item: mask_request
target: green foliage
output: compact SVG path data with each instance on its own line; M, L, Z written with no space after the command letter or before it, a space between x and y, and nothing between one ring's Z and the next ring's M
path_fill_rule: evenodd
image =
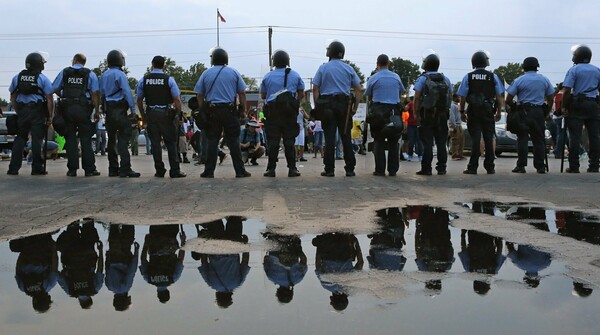
M360 85L364 84L365 80L365 77L360 70L358 66L354 63L348 60L343 60L343 62L349 65L354 69L358 76L360 80Z
M399 75L405 88L408 90L410 86L413 85L420 74L420 66L408 60L403 59L398 57L395 57L390 60L390 71L394 72Z
M132 90L136 90L135 89L138 83L138 81L137 79L132 77L127 77L129 85Z
M460 80L459 82L458 82L454 85L453 92L454 93L456 94L457 93L459 88L461 84Z
M8 105L8 101L2 98L0 98L0 106L6 106Z
M258 88L258 83L256 79L257 78L251 78L241 74L242 78L247 86L247 91L257 91L259 87Z
M522 69L522 63L509 63L505 66L500 66L492 72L499 76L501 81L505 81L508 85L512 84L515 79L524 73Z

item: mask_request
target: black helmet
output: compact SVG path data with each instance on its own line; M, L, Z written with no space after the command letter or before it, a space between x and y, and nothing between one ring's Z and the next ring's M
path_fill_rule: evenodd
M522 67L524 71L537 71L540 66L537 58L533 57L526 57L523 62Z
M421 68L426 71L436 71L439 69L440 61L439 57L436 53L431 50L432 51L425 56L424 55L422 63Z
M471 61L472 65L473 68L486 67L490 65L489 62L489 57L487 52L481 50L476 52L472 55Z
M125 55L119 50L114 49L110 51L107 56L107 64L109 67L112 66L121 67L125 66Z
M586 63L590 63L592 55L592 51L591 50L588 46L584 45L577 45L572 48L573 55L572 60L574 64Z
M212 49L211 50L211 55L210 53L211 61L211 65L227 65L228 63L228 55L226 51L222 48L220 47L216 47Z
M283 50L278 50L273 54L272 59L273 65L277 68L284 68L290 65L290 58L288 53Z
M330 58L331 59L343 59L344 57L345 51L345 47L341 42L337 41L332 41L327 48L327 51L326 56Z
M45 69L44 68L44 64L46 61L42 55L42 54L38 52L33 52L35 53L31 53L26 57L25 64L26 69L32 71L36 72L40 72Z

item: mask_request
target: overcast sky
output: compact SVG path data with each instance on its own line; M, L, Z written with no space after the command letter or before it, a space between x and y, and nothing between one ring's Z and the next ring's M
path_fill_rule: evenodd
M267 26L273 26L273 49L285 49L291 55L291 66L305 78L313 77L319 65L326 61L325 48L329 39L338 39L346 45L346 59L355 62L367 77L374 68L376 57L381 53L410 60L420 65L422 52L430 47L441 56L441 70L455 83L470 70L470 57L475 50L484 49L491 53L491 69L510 62L521 62L527 56L537 56L541 64L540 73L545 74L554 83L562 81L567 70L572 65L570 46L586 42L600 58L600 2L596 0L570 1L547 0L543 1L515 0L499 1L495 7L488 2L479 0L445 1L352 0L344 1L253 1L179 0L107 1L33 0L26 3L10 0L0 0L3 16L0 37L0 97L7 99L10 79L24 67L24 57L35 50L46 51L51 55L44 72L52 81L62 68L70 65L73 54L83 51L88 57L88 67L95 68L111 49L119 48L127 53L127 66L135 78L141 77L155 54L169 56L185 69L197 62L209 63L208 50L216 44L216 12L217 6L227 22L221 24L220 43L230 54L230 65L249 77L261 77L268 69L268 43Z

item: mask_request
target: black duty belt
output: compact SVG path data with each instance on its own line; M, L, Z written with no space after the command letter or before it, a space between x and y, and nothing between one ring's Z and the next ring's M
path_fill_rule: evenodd
M17 103L21 106L36 106L41 105L45 103L44 101L40 101L36 102L32 102L26 103L19 102Z
M380 106L393 108L397 106L399 104L395 103L397 104L383 103L377 102L373 102L373 106Z
M215 103L209 102L208 105L210 107L218 108L229 107L233 107L236 105L233 103Z
M521 103L523 104L518 105L523 107L526 108L543 108L544 105L542 104L540 105L528 103Z
M583 95L575 95L575 99L581 101L597 101L597 97L590 97Z
M169 110L168 106L148 106L148 111L163 112L167 112Z

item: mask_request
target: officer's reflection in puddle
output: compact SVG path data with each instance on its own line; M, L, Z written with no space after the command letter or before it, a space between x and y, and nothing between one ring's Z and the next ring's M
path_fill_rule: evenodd
M108 242L108 249L106 253L106 272L105 279L106 287L114 294L113 301L113 305L116 311L124 311L128 309L131 304L131 299L129 292L133 284L134 278L138 267L139 245L135 240L135 230L133 225L127 225L111 224L109 229ZM134 245L134 252L130 251Z
M567 211L556 211L555 215L556 217L556 227L560 235L571 237L581 241L585 241L593 244L600 245L600 222L598 222L598 217L592 216L581 212Z
M502 253L503 247L503 242L501 238L494 237L490 235L476 231L470 230L461 230L461 250L458 254L465 271L489 276L497 274L506 259ZM491 284L487 280L474 280L473 284L473 288L476 293L480 295L486 295L491 288Z
M58 280L59 284L69 296L78 298L80 305L83 309L89 309L93 304L92 296L98 293L102 287L104 278L103 273L103 246L100 240L93 220L85 219L70 224L59 236L57 240L57 248L61 255L62 268Z
M268 232L262 233L266 239L275 243L274 249L265 254L263 264L264 270L269 280L279 286L276 291L276 296L279 302L283 304L291 302L294 294L294 288L304 277L307 271L307 258L302 249L301 244L301 239L297 236L292 236L280 235Z
M32 305L34 310L40 313L48 311L52 302L49 292L56 285L58 276L58 257L55 242L50 233L23 238L10 241L9 246L11 251L19 253L16 264L15 279L20 290L32 298Z
M548 253L540 251L528 245L516 245L507 241L506 245L508 252L507 256L512 262L517 267L525 272L524 283L530 288L535 288L539 286L540 280L539 272L547 268L551 263L551 255Z
M435 208L427 206L410 206L408 212L416 216L415 245L416 257L415 261L419 271L432 272L446 272L450 270L455 260L454 255L454 250L450 238L451 234L449 228L449 212L440 208ZM425 283L426 289L438 292L442 290L442 281L438 279L432 279Z
M324 288L332 293L330 299L330 303L333 308L338 311L342 311L346 309L348 305L348 294L342 286L326 279L326 274L335 273L347 273L356 270L362 270L364 263L363 257L358 240L354 235L345 233L326 233L313 238L312 243L316 248L315 268L315 272L321 283ZM353 264L354 260L357 263Z
M582 298L586 298L590 296L593 292L593 289L587 286L586 284L578 282L573 282L573 287L572 294L575 296Z
M367 257L370 268L379 270L390 271L402 271L407 260L402 253L402 248L406 243L404 237L405 227L405 222L400 208L395 207L393 208L387 208L376 211L377 220L376 222L380 227L380 231L367 236L371 239L369 253Z
M183 263L185 256L185 251L179 248L185 244L186 236L183 230L179 225L150 225L149 232L145 237L142 249L140 272L144 279L148 283L157 287L157 297L161 303L167 303L170 299L170 294L168 287L174 283L180 278L184 268ZM177 240L178 233L180 238L181 245Z
M223 308L227 308L233 304L233 294L234 290L241 286L245 280L250 270L249 263L249 252L243 252L240 259L240 253L230 254L206 254L193 252L192 257L196 260L201 260L201 265L198 269L202 277L208 285L216 291L216 302L219 307ZM225 218L226 225L222 220L218 220L196 226L198 237L207 239L226 240L244 243L248 243L248 237L243 234L243 222L247 219L237 216L230 216Z

